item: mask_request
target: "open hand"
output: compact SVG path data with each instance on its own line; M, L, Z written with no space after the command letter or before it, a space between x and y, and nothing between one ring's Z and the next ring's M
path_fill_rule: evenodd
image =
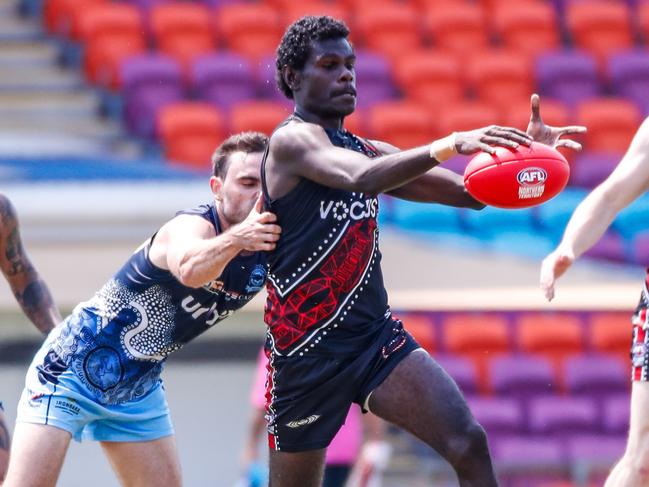
M540 98L538 94L531 95L531 117L527 129L527 133L534 141L548 145L555 148L560 147L566 147L578 151L582 148L581 144L571 139L560 139L565 135L571 135L585 133L588 129L583 126L576 126L554 127L546 125L541 118L540 113Z
M574 256L569 252L558 249L548 255L543 261L541 266L540 281L540 286L547 300L550 301L554 298L555 292L555 288L554 290L556 280L566 272L575 260Z
M239 224L233 227L232 233L238 241L241 248L247 251L271 251L275 249L276 243L280 239L281 229L276 223L278 217L273 213L263 211L263 194L260 194L254 206L246 219Z

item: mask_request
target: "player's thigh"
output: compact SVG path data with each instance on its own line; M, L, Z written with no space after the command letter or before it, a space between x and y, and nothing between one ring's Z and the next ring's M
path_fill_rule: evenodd
M270 467L269 472L269 487L321 487L323 480L324 464L326 449L319 449L302 452L287 452L271 450L269 456L269 463Z
M170 435L156 440L137 442L114 442L102 441L101 445L119 479L122 486L129 487L157 487L163 485L167 487L182 486L180 465L174 436Z
M71 438L71 434L63 429L48 425L25 423L17 423L14 432L14 437L6 480L2 487L52 487L56 485Z
M451 377L422 349L416 349L399 363L387 378L372 393L369 400L369 409L378 416L410 432L443 453L445 443L455 436L464 434L470 428L477 425L459 389Z

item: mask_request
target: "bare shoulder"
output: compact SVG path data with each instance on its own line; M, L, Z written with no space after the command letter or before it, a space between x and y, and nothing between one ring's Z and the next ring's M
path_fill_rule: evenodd
M297 123L289 123L275 131L270 140L269 146L269 150L274 159L283 160L288 160L301 155L310 150L325 145L330 145L329 139L321 126L315 124L303 122Z

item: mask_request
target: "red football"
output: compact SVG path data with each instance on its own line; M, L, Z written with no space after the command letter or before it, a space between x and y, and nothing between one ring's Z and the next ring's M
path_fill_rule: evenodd
M549 200L563 190L567 183L570 173L568 162L557 150L545 144L533 143L528 147L521 144L516 150L498 147L494 155L484 152L479 153L466 166L464 174L464 184L471 195L478 200L487 205L503 208L521 208L534 206Z

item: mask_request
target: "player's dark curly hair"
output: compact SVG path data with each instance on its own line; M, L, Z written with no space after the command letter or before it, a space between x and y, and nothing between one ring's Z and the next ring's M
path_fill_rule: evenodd
M288 98L293 99L293 94L290 88L285 82L282 75L282 68L287 65L297 70L304 68L310 51L311 42L332 39L347 38L349 34L349 29L343 22L328 16L305 16L296 21L288 27L277 50L276 71L276 81L279 88Z

